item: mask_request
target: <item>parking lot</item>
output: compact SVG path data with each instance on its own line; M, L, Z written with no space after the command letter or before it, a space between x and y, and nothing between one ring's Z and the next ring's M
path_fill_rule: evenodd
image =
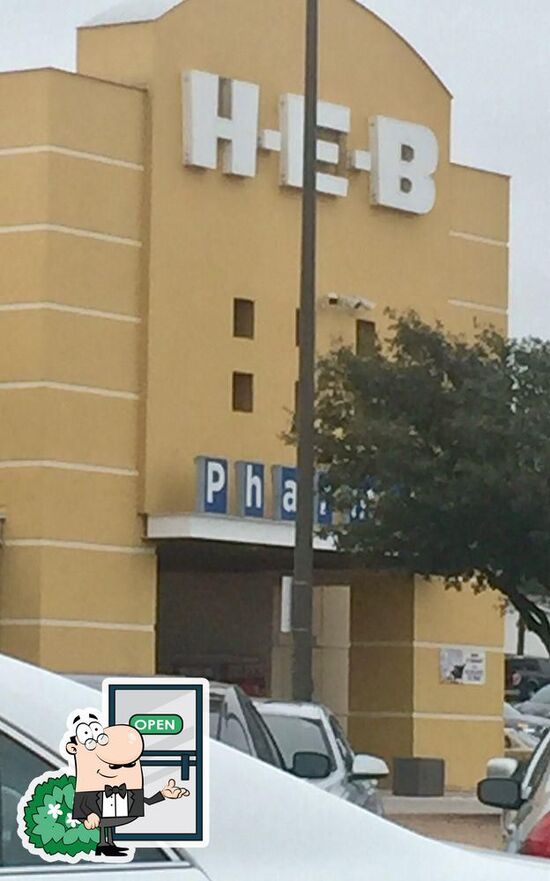
M493 850L502 849L499 812L485 808L477 802L474 794L465 793L449 795L443 798L401 798L389 795L385 799L385 809L389 819L402 826L429 838Z

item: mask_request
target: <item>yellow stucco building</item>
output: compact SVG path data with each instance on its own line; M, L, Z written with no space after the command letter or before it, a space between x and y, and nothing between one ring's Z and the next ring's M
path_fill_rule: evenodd
M294 405L297 374L296 311L298 306L304 5L293 0L152 0L123 4L78 33L78 74L49 69L0 74L0 415L0 507L4 519L0 577L0 650L60 671L107 673L191 672L253 683L267 694L289 694L289 644L280 627L281 577L290 573L293 535L293 451L281 439ZM415 309L425 318L471 336L476 326L507 327L508 179L450 163L451 95L425 62L396 33L354 0L321 0L318 328L319 351L337 342L365 346L374 330L384 334L386 307ZM503 626L495 597L448 593L440 585L341 569L327 543L316 541L316 691L343 718L355 747L393 756L444 756L450 786L470 786L482 774L487 757L502 750ZM441 651L450 646L479 651L485 660L480 684L453 686L440 682Z

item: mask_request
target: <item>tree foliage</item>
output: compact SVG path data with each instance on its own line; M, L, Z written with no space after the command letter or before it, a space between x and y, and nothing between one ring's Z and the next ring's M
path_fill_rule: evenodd
M384 569L397 568L427 576L440 576L457 588L468 582L480 590L490 587L500 591L516 607L529 629L538 635L550 652L550 625L535 597L550 597L550 344L534 339L523 341L506 340L490 331L470 342L446 335L441 326L431 327L411 313L393 319L390 339L367 357L358 357L346 347L327 356L319 364L317 415L317 459L327 470L326 484L331 487L332 503L342 516L359 502L360 517L339 517L334 531L341 549L358 555L368 567Z

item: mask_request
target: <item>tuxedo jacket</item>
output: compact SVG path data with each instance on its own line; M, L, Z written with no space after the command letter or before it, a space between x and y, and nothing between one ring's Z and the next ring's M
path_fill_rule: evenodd
M104 790L97 791L75 791L72 815L74 819L83 820L87 818L91 813L95 813L102 819L102 810ZM143 789L131 790L127 790L128 800L128 817L134 819L143 816L145 804L150 805L158 803L164 800L164 797L160 791L151 797L145 797ZM117 818L112 818L115 826Z

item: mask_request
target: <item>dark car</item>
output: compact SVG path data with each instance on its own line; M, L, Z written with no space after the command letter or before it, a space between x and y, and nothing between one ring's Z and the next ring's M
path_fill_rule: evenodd
M286 770L280 751L268 727L255 707L252 701L238 685L210 682L210 737L281 769ZM108 675L84 674L67 674L69 678L101 691L103 680Z
M506 658L505 666L506 672L506 699L511 703L522 703L529 700L535 692L550 683L550 659L533 657L515 656Z

